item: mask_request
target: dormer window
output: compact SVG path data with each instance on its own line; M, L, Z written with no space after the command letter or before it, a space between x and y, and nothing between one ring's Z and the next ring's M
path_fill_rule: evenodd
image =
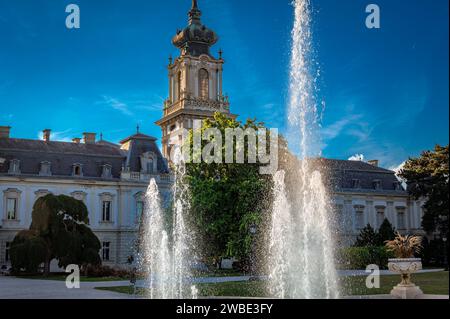
M14 159L10 161L10 164L8 173L11 174L20 174L20 160L16 159Z
M399 181L395 181L397 182L394 182L394 190L398 191L403 190L402 187L401 183Z
M373 188L376 190L381 190L382 188L381 180L374 180L373 183Z
M148 152L141 155L141 173L146 174L154 175L157 174L157 156L152 152Z
M360 187L360 180L358 179L353 179L352 182L352 188L357 189L361 188Z
M108 164L106 164L102 166L102 173L101 177L106 179L111 178L112 178L112 166Z
M73 167L72 176L78 177L82 177L83 175L82 164L76 163L72 165L74 166Z
M42 176L50 176L52 175L51 170L51 163L47 161L44 161L40 163L40 170L39 175Z

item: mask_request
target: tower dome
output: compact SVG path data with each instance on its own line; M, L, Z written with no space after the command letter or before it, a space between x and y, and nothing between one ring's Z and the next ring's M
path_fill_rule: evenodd
M211 55L209 49L218 41L218 37L216 33L202 24L200 17L201 17L201 12L198 7L197 0L192 0L192 7L188 14L189 18L189 23L187 27L182 30L178 31L172 40L173 44L182 51L182 54L188 54L194 56L199 56L203 54Z

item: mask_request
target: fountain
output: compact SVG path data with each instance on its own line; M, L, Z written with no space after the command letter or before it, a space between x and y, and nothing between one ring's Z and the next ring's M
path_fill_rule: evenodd
M179 152L175 157L175 182L173 186L173 224L170 228L161 205L158 187L155 180L151 179L145 198L145 206L142 224L139 257L138 261L141 272L145 273L144 287L148 292L145 296L151 299L173 299L196 298L199 290L194 286L190 286L191 280L189 258L193 257L189 255L190 247L190 236L186 229L185 221L186 213L189 209L187 197L188 189L184 181L185 165Z
M295 170L296 183L286 183L287 172L279 171L274 177L274 202L272 216L270 239L269 278L269 291L274 298L338 298L337 274L334 263L333 244L330 221L331 208L321 173L316 169L315 161L310 158L318 156L317 151L318 112L315 96L317 75L314 71L315 67L312 49L311 16L309 0L295 0L293 4L295 9L295 21L292 33L292 46L290 72L290 99L288 111L289 130L288 139L290 146L299 147L299 160L290 168Z

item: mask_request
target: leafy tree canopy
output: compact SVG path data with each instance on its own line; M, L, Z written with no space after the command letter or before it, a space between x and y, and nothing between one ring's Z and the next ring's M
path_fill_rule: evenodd
M222 134L222 152L223 160L221 164L214 163L210 164L203 162L196 164L192 163L187 165L188 182L190 186L192 218L195 227L202 238L203 247L200 248L206 253L206 257L215 259L216 261L222 257L232 256L247 259L252 249L253 239L250 230L252 225L258 226L263 220L264 205L268 202L264 200L271 190L271 179L266 175L260 175L259 170L260 164L247 164L248 151L245 147L245 164L234 163L230 164L225 164L225 129L229 128L256 129L264 127L263 123L258 123L254 120L247 120L244 124L217 112L213 119L204 121L201 131L213 128L220 130ZM189 143L193 142L192 131ZM194 158L200 154L193 154ZM236 142L233 148L236 149ZM204 145L207 141L203 141Z
M434 151L424 151L419 158L411 158L408 160L399 174L401 178L405 179L408 185L408 192L416 199L424 198L426 201L424 205L424 214L422 222L423 229L428 232L433 232L437 231L448 237L449 194L449 146L443 146L436 145Z
M98 239L88 226L89 222L87 209L84 203L71 197L63 195L57 196L51 194L40 198L34 203L32 214L32 222L29 230L18 233L15 238L11 246L11 254L13 267L16 271L24 268L30 272L36 271L37 266L43 262L45 266L45 272L48 273L50 261L56 258L60 267L65 267L70 264L77 264L81 265L94 264L100 264L101 261L98 253L101 247L100 243ZM28 258L27 253L36 247L33 258ZM30 259L29 265L25 260Z

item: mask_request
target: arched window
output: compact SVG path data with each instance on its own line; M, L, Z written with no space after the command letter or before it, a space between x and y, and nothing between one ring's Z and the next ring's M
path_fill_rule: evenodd
M73 165L72 176L76 176L81 177L83 176L82 164L76 163L74 164Z
M209 76L208 71L204 69L200 69L199 72L199 97L202 99L208 99L209 97Z
M182 74L180 70L177 75L177 100L181 100L181 88L182 78Z

